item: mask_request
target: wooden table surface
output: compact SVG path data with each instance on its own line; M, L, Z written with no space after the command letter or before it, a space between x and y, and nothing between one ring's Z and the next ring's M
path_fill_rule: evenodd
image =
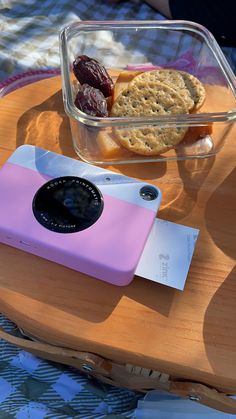
M5 245L0 245L0 310L19 325L35 336L53 344L96 353L116 361L126 362L209 384L227 391L236 392L236 272L235 268L236 216L236 153L235 149L236 131L233 127L221 152L214 158L179 162L136 164L108 168L130 176L140 178L157 185L162 189L163 197L159 218L201 229L184 292L178 291L137 277L129 286L120 288L107 284L64 267ZM22 88L1 99L0 118L0 165L4 163L16 147L25 143L32 144L72 157L76 157L73 149L68 118L64 113L61 94L61 77L53 77Z

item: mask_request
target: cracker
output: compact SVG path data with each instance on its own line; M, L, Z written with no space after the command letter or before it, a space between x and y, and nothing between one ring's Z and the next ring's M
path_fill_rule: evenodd
M116 127L114 130L116 136L122 146L131 151L137 154L148 156L152 156L161 154L173 148L182 141L185 135L187 130L186 128L161 128L156 126L150 127L151 126L143 128L120 128Z
M185 83L186 88L190 91L191 97L193 98L194 102L194 111L199 109L203 104L205 100L206 94L205 89L203 85L199 79L192 75L186 72L180 71L181 74Z
M137 80L135 84L123 90L114 103L111 110L111 116L120 117L130 117L151 116L188 114L188 111L185 102L175 90L165 84L155 81ZM131 127L127 128L117 127L113 129L121 145L126 148L135 153L145 155L157 155L166 151L178 144L183 138L187 130L186 128L164 128L157 126L150 126L143 128Z
M136 83L123 90L114 102L111 111L111 116L116 117L153 116L175 114L184 114L188 112L185 102L175 90L167 85L157 81L141 80L136 80Z
M145 72L135 77L130 83L130 87L135 85L138 81L142 80L147 81L158 81L163 83L167 85L177 91L184 100L186 104L189 111L195 109L199 109L202 105L204 101L205 97L205 90L201 82L195 77L190 74L183 71L179 71L170 69L162 69L160 70L154 70Z

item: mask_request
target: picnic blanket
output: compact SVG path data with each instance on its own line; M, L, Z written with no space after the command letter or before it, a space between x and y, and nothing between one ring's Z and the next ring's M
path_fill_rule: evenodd
M160 20L165 18L144 2L140 0L130 0L113 3L112 0L73 0L69 2L65 0L44 0L40 1L34 0L0 0L0 7L0 82L15 74L34 69L52 69L59 68L60 64L58 49L59 42L58 35L59 30L64 26L78 20ZM236 72L236 50L232 48L222 48L233 70ZM183 46L181 42L182 54L189 49L195 48L190 39L188 44L188 38L185 36ZM107 47L113 49L118 47L113 40L108 40ZM159 42L158 49L165 48L165 44L161 38L156 41ZM144 46L146 51L149 39L143 39ZM172 43L180 41L173 36ZM166 54L172 54L166 50Z
M121 419L133 417L134 411L137 405L137 400L142 397L141 394L107 385L80 373L79 371L74 368L60 364L43 360L3 340L0 340L0 418L3 419L80 419ZM14 335L19 336L20 332L16 325L7 319L5 316L1 315L0 320L0 326L6 331Z
M134 413L137 402L142 396L134 392L105 385L84 375L72 368L40 359L0 339L0 419L63 419L76 418L80 419L105 418L113 419L134 417ZM58 49L58 31L64 26L78 20L156 20L165 19L160 14L142 1L122 1L117 4L103 0L73 0L69 2L65 0L0 0L0 87L11 83L18 74L35 70L58 71L60 65ZM0 326L10 333L20 333L16 326L2 315L0 315ZM234 49L224 48L223 50L232 68L236 73L236 53ZM185 44L181 44L183 54L190 50L199 46ZM108 43L108 48L119 48L112 38ZM165 48L160 38L160 47ZM165 50L166 55L171 54L171 51ZM179 41L173 38L172 43ZM149 42L147 37L143 42Z

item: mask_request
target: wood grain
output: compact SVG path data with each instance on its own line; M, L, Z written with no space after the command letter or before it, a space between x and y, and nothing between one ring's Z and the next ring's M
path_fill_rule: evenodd
M8 246L0 245L0 307L2 312L30 333L44 341L73 349L90 351L118 362L126 362L148 368L153 368L180 378L185 378L214 386L225 391L236 393L236 280L235 259L236 207L235 190L236 180L234 139L236 131L234 126L228 136L226 144L216 158L163 163L133 164L107 168L157 184L163 191L163 201L158 217L201 229L185 289L183 293L137 277L128 287L118 288ZM61 94L61 77L54 77L22 88L1 99L0 118L0 165L4 163L16 147L27 142L75 158L68 119L64 112Z

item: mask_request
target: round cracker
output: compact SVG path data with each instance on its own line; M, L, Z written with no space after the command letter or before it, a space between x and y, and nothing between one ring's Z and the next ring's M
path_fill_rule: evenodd
M165 115L176 115L189 113L184 101L175 90L165 84L155 81L138 80L134 85L123 90L114 103L111 110L111 116L120 117L154 116ZM188 128L164 128L157 126L150 126L143 128L131 127L127 128L117 127L113 129L121 145L137 154L147 155L158 155L172 148L182 140Z
M136 77L131 81L129 85L133 87L137 82L141 80L148 81L158 81L168 85L179 93L184 100L186 104L189 111L195 109L199 109L202 105L205 99L205 90L201 82L197 78L186 72L170 69L161 69L159 70L155 70L144 72Z
M150 126L143 128L114 128L114 132L121 145L127 149L137 154L148 156L157 155L161 154L173 148L180 143L187 131L187 128L163 128L155 126L150 128Z
M186 88L190 91L191 97L193 98L194 102L194 109L192 110L198 110L203 104L205 100L206 94L205 88L204 87L200 80L196 77L186 72L182 71L179 72L182 76L185 83Z
M161 82L144 80L141 79L136 81L131 87L130 83L127 88L122 91L113 104L111 111L111 116L116 117L125 117L148 116L153 116L173 114L185 114L189 112L184 101L174 89Z

